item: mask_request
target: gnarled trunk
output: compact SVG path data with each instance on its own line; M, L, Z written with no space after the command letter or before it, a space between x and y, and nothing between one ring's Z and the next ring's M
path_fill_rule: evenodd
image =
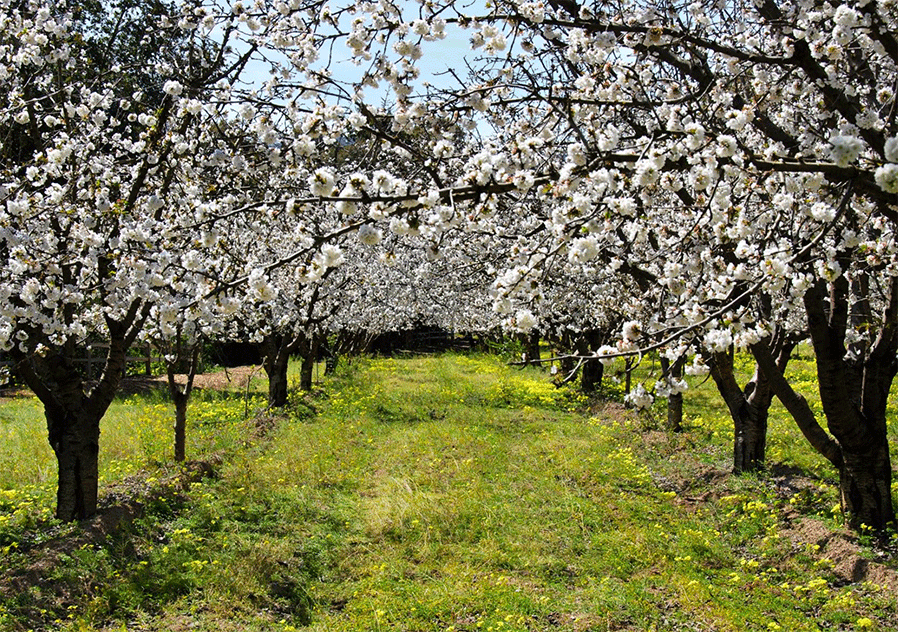
M730 412L734 430L733 449L733 471L737 473L763 470L766 464L766 444L769 408L773 395L763 374L757 367L752 377L743 389L739 387L733 372L733 353L716 353L713 358L711 374Z
M166 356L166 368L169 391L175 407L174 442L174 459L178 462L183 462L186 458L186 441L187 409L199 363L201 345L199 341L189 344L178 339L174 344L173 354ZM188 362L185 385L179 385L176 380L176 370L180 368L184 360Z
M86 518L96 513L98 497L98 465L100 429L99 424L105 410L93 410L89 407L79 413L71 411L53 411L45 409L50 443L58 461L58 480L56 518L67 521Z
M518 339L522 347L522 365L528 365L539 366L540 362L540 350L539 348L540 338L539 334L535 332L528 333L523 333L519 334Z
M16 347L11 351L18 372L43 404L48 432L48 440L58 461L58 480L56 518L65 521L88 518L96 513L98 496L98 469L100 422L112 401L124 374L127 350L146 315L146 311L138 312L139 304L135 304L124 323L107 320L110 334L108 350L103 370L97 383L88 388L72 360L72 349L46 349L41 353L26 354ZM137 327L126 326L137 321Z
M269 381L268 396L269 406L279 408L286 406L288 393L288 358L270 363L266 361L264 367Z
M179 394L175 399L175 414L174 437L174 459L178 462L183 462L186 458L186 440L187 410L188 398Z
M565 329L561 336L558 353L561 357L560 364L560 370L563 376L568 376L574 371L576 366L574 358L572 356L568 355L573 348L571 338L571 333Z
M308 340L308 344L300 348L303 355L301 366L300 379L300 389L307 392L312 390L314 369L316 363L318 352L322 338L319 334L313 334Z
M733 417L734 427L733 462L733 471L737 473L762 470L766 465L766 442L768 422L768 409L754 406L746 406L744 410Z
M277 408L283 408L287 403L289 386L288 373L290 355L295 352L304 342L307 338L302 334L297 334L290 336L279 334L270 334L263 339L261 348L263 359L263 367L267 375L269 382L268 402L270 407Z
M804 396L794 390L785 378L783 371L778 365L769 347L765 341L760 341L750 346L758 367L763 372L771 390L791 415L796 424L811 446L838 468L842 468L842 453L839 444L818 424L815 416Z
M841 448L840 485L842 507L852 528L860 529L863 525L880 533L896 521L891 494L891 469L886 424L886 406L889 391L898 367L895 356L898 349L898 279L891 278L882 321L875 324L872 314L869 283L863 271L854 276L851 282L843 275L829 286L819 281L805 294L804 301L817 362L817 370L821 401L829 429ZM864 339L845 345L849 320L855 329L879 331L874 341Z
M756 364L753 375L743 388L738 385L733 368L733 351L713 353L710 364L712 377L730 413L734 429L733 458L733 471L737 473L762 470L766 465L766 444L769 409L774 393L768 376L761 368L760 360L755 356ZM772 338L772 348L764 347L768 355L766 359L781 376L785 369L792 351L796 345L796 340L778 329Z
M839 472L841 506L848 517L849 523L855 529L869 528L882 533L894 520L894 511L891 492L891 465L888 444L884 442L865 453L850 452L843 450L843 464Z
M580 385L580 389L585 393L592 393L599 389L601 385L604 373L604 365L597 359L590 358L583 361Z
M601 331L593 329L583 332L577 340L576 345L577 353L585 358L582 362L582 368L580 384L580 389L585 393L590 393L594 392L600 388L604 374L604 364L597 358L590 357L601 344L603 335Z

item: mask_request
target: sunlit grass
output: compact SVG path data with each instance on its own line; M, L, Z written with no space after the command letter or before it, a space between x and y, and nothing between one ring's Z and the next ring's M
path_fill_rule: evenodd
M684 422L689 431L704 433L700 456L709 464L724 468L732 466L733 422L710 376L687 377L690 388L684 395ZM779 401L774 398L768 422L767 461L770 466L784 466L802 471L832 482L837 479L837 473L828 461L814 450L803 436L794 421ZM816 369L811 348L806 343L795 350L787 367L786 376L795 390L805 396L820 425L827 428L817 387ZM893 450L893 463L898 455L898 394L894 388L889 399L887 415L889 439ZM661 371L658 362L650 357L643 360L633 373L633 384L643 380L649 387L660 377ZM734 369L740 386L744 386L755 370L751 355L740 353L735 356ZM606 369L606 381L619 388L623 381L623 360L618 360ZM666 400L657 400L650 416L658 427L662 427L665 414Z
M14 530L51 519L55 505L57 466L55 457L47 439L43 405L35 396L8 398L0 403L0 430L3 440L0 444L0 543L11 540ZM101 498L106 486L141 472L146 473L173 463L174 409L163 391L119 397L110 406L101 423L99 474ZM199 459L240 445L247 432L244 422L264 406L264 399L257 390L218 393L196 391L188 410L187 449L188 458Z
M888 630L898 623L894 597L876 587L844 581L809 543L798 543L784 534L786 512L820 517L834 529L832 472L821 466L792 425L776 418L771 424L770 463L792 466L810 481L801 493L784 494L771 482L775 473L729 476L732 427L710 383L695 379L686 397L686 429L678 434L665 432L662 406L642 416L587 400L574 389L555 389L546 371L508 367L493 356L448 356L408 359L364 359L345 366L311 395L293 399L295 416L282 418L264 439L252 438L241 420L247 408L242 395L206 396L191 407L190 453L229 450L218 479L196 483L185 497L155 506L123 539L79 553L53 571L69 583L89 572L94 581L71 611L57 611L31 626L69 630L164 630L337 631L388 630L492 632L550 630ZM138 396L122 402L123 418L111 417L103 434L107 482L143 464L169 460L171 412L160 398ZM794 364L794 381L813 379L805 359ZM648 358L634 377L647 378L653 367ZM752 367L740 358L743 374Z
M0 402L0 489L8 490L26 486L47 484L56 480L56 461L46 437L46 424L42 405L36 397L19 397Z

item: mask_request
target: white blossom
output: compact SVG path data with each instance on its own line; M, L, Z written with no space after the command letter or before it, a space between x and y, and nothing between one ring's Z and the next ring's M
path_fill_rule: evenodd
M898 193L898 164L894 163L888 163L877 168L874 175L876 184L883 190L889 193Z
M835 135L830 138L832 160L838 165L844 167L856 161L863 149L863 142L858 138L854 136L844 135Z
M183 85L177 81L173 80L168 80L163 86L163 90L167 95L178 97L183 91Z
M652 394L647 391L643 385L639 383L632 389L630 393L625 396L625 402L633 407L641 410L651 407L654 402L654 398Z
M361 243L371 246L375 245L381 242L383 236L381 230L369 224L363 224L358 231L358 238Z

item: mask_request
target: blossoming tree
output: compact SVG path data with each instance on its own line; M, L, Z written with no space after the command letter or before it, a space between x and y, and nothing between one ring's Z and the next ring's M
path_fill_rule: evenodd
M245 68L248 56L228 53L236 19L196 5L174 10L162 4L108 3L89 14L77 3L6 3L0 23L0 80L4 96L0 109L0 126L3 136L0 193L0 296L0 340L15 362L15 368L44 404L50 441L60 465L56 516L65 520L90 516L96 509L100 420L113 399L124 371L127 348L137 337L156 303L171 305L172 292L198 307L196 317L212 322L209 297L215 289L215 259L208 256L211 244L198 217L208 211L210 197L217 208L227 203L226 195L202 188L201 181L231 182L241 173L239 161L222 161L212 146L229 133L222 123L237 94L231 85ZM76 362L77 348L97 339L109 345L104 366L97 382L87 382ZM179 318L176 311L162 311L159 323L163 329Z
M618 268L647 266L667 295L662 313L640 325L644 336L624 341L635 347L652 339L657 345L687 333L696 334L713 353L734 345L753 349L775 393L788 399L765 347L773 329L806 318L818 360L820 392L831 438L813 444L824 448L840 471L843 505L854 523L881 528L894 519L883 403L894 373L892 286L898 173L894 83L898 58L894 7L882 2L806 5L785 0L720 3L521 1L496 1L472 17L454 2L431 2L403 10L385 3L353 5L351 24L333 18L337 10L310 19L305 28L346 44L363 70L358 83L347 86L332 76L319 78L348 96L346 104L365 117L364 89L387 84L394 94L393 127L407 134L429 133L433 140L421 162L429 168L416 183L419 199L436 199L464 215L471 225L494 231L504 205L529 213L540 205L553 211L535 232L554 235L558 248L588 249ZM483 53L454 84L416 92L419 60L427 55L429 42L456 26L469 29L472 46ZM475 135L492 126L492 141L460 146L449 141L445 131L460 127ZM817 438L823 430L805 414L802 428ZM772 313L763 308L768 296L777 298Z
M785 402L810 440L839 468L843 503L853 522L880 529L894 520L884 402L896 370L898 168L896 7L884 2L805 3L792 0L706 2L533 0L497 0L478 8L447 0L410 3L258 1L193 7L160 23L178 33L182 54L159 66L159 100L153 103L118 93L121 81L88 81L49 68L75 64L67 27L48 12L16 16L5 25L8 47L4 125L32 142L4 159L5 293L11 302L0 329L54 418L78 416L55 392L108 401L121 354L148 313L154 289L144 278L167 284L174 269L200 273L211 286L202 299L225 304L243 287L268 292L272 271L324 257L349 233L423 235L431 256L440 257L449 238L481 240L485 268L496 276L495 303L520 328L539 327L538 315L551 313L548 270L559 260L590 284L598 267L648 285L630 299L633 315L615 348L618 353L677 346L690 337L714 355L735 347L751 349L772 392ZM252 231L252 213L308 206L336 211L341 220L319 234L303 229L267 261L208 274L223 262L204 257L199 233L238 219ZM773 333L806 329L814 343L827 433L781 374ZM39 374L66 363L44 360L100 327L114 342L101 390L85 391L74 377L41 382ZM450 68L438 86L421 81L421 65L452 30L465 30L473 51L464 72ZM359 134L373 142L356 170L315 165ZM264 85L240 94L237 76L251 57L264 60L272 72ZM220 182L204 189L189 184L199 168ZM252 154L264 156L265 170L231 134L254 136ZM221 40L240 35L241 45L227 50ZM85 512L81 500L61 515ZM77 447L95 451L95 437Z

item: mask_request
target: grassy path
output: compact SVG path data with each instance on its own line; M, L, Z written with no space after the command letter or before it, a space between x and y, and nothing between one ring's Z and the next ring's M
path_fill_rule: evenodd
M708 442L709 433L700 427L671 436L612 407L609 415L588 415L583 398L548 384L543 373L505 368L496 358L445 356L437 358L362 361L312 401L318 415L301 414L278 424L264 440L249 444L224 466L220 479L195 485L187 496L154 508L128 535L73 556L55 572L66 586L79 582L86 595L47 629L93 630L428 631L791 630L889 630L898 627L895 599L887 590L845 581L821 552L786 535L798 512L814 510L826 493L812 489L797 495L778 492L770 479L727 477L725 443Z
M836 588L819 561L779 536L778 504L783 505L756 479L725 480L723 488L706 484L689 493L710 495L716 502L693 504L665 487L691 485L706 468L688 449L696 437L641 432L640 424L591 417L578 410L577 396L546 385L544 375L503 368L494 359L440 358L369 363L334 395L317 420L284 426L244 484L267 487L263 495L276 494L281 482L294 481L295 502L320 514L296 525L314 550L325 551L322 569L308 588L315 605L310 630L486 630L817 630L822 625L856 627L863 600L873 609L882 607L876 593L858 595L853 587Z

